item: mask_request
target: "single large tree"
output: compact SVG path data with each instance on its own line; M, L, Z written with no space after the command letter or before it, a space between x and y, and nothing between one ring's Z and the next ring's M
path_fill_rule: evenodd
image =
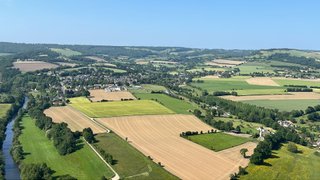
M248 149L247 148L243 148L239 150L241 151L240 152L243 157L246 158L246 154L248 151Z

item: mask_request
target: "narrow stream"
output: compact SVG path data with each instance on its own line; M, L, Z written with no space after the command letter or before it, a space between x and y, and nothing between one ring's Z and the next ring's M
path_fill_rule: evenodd
M10 180L20 180L20 175L18 166L17 166L13 160L12 155L11 157L10 151L12 144L14 134L13 131L13 125L17 117L16 118L16 114L12 119L10 119L5 132L6 136L4 141L3 144L3 153L5 164L5 179ZM26 109L28 101L28 99L26 96L25 99L24 103L22 107L24 109Z

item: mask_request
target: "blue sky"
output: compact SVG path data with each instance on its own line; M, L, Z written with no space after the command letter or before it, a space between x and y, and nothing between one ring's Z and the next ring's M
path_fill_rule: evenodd
M281 48L320 49L320 1L312 0L219 0L129 0L0 0L0 41L17 42L76 44L128 45L165 46L175 46L207 48L246 49L273 48Z

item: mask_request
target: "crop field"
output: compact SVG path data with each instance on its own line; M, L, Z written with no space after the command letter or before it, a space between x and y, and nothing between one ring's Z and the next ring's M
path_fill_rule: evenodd
M106 60L100 57L96 56L84 56L87 58L93 60L97 62L105 62Z
M47 109L43 112L48 116L52 118L53 122L58 123L64 122L67 123L69 128L73 131L78 131L82 132L83 129L89 127L92 129L93 133L103 133L107 131L98 125L91 120L80 112L69 106L63 106L61 107L52 107L48 109Z
M81 103L90 103L91 102L88 98L84 97L73 97L75 98L71 98L67 99L71 102L70 103L74 104Z
M63 49L59 48L50 48L51 50L64 56L68 57L80 55L83 53L76 51L74 51L72 50L67 48Z
M250 78L245 81L249 84L256 85L271 86L279 86L279 84L278 84L270 78L268 77L252 77L254 78Z
M204 81L203 83L199 83L195 82L191 83L193 85L198 87L202 89L208 90L209 92L218 91L224 91L239 90L266 89L283 89L282 87L272 86L252 85L247 83L246 80L249 77L245 77L237 78L239 77L227 78L212 78L204 77L206 78L201 78L199 79Z
M0 104L0 118L1 118L5 117L7 112L8 112L11 107L11 104Z
M95 137L99 141L95 145L104 150L112 155L116 162L113 166L114 170L118 173L122 180L128 178L139 179L178 179L162 168L140 152L132 146L126 141L117 135L113 133L107 133L103 134L100 134Z
M57 62L58 64L62 66L73 67L77 66L79 64L74 63L64 62Z
M287 85L297 85L314 86L320 86L320 79L315 79L311 80L301 79L283 78L273 78L273 82L274 81L278 84L282 86Z
M188 111L190 110L193 112L194 108L195 109L197 108L190 103L189 103L183 100L177 99L164 94L146 93L142 94L135 94L136 97L139 98L143 99L154 100L161 103L163 105L173 111L179 114L192 114Z
M320 95L319 93L307 92L290 92L289 94L283 95L261 95L235 96L224 96L221 98L228 99L234 101L241 101L258 100L273 100L271 101L278 100L320 100Z
M265 160L266 163L271 165L256 165L250 164L247 169L248 174L240 177L243 179L266 179L270 180L283 179L293 179L310 180L314 180L319 179L320 175L320 171L316 170L320 165L320 156L317 156L314 154L315 150L299 145L297 145L299 150L303 152L299 153L292 153L287 150L287 144L284 144L280 150L273 151L274 157Z
M245 166L248 164L249 160L242 157L238 150L235 151L227 150L219 152L215 152L190 141L179 136L180 132L191 131L203 131L205 132L213 128L202 122L194 116L190 115L153 115L151 116L138 116L106 118L97 119L98 121L106 126L123 138L128 138L129 143L139 150L146 156L150 156L154 162L160 162L163 167L167 170L182 179L228 179L230 174L238 171L239 166ZM246 147L251 150L254 146L251 144L246 144Z
M136 99L130 92L126 91L107 92L103 89L95 89L93 90L89 90L90 94L90 97L91 101L96 102L102 101L104 100L109 101L113 101L130 100L134 100Z
M140 115L169 114L173 114L174 112L158 103L154 101L148 100L139 100L135 101L122 101L104 102L82 103L70 104L71 106L84 113L88 116L91 117L112 117L121 116Z
M30 163L46 163L49 167L55 171L53 175L57 178L57 177L65 175L70 175L76 178L81 180L92 179L99 179L103 176L110 178L114 175L112 172L99 158L90 148L87 144L80 141L78 145L83 147L75 152L64 156L59 155L51 140L47 139L45 132L36 127L33 120L28 116L24 116L22 122L22 127L23 125L22 133L19 138L24 150L25 154L25 159L23 159L23 163L29 164Z
M206 66L202 67L197 67L192 69L186 70L189 72L196 72L211 71L219 71L223 72L229 69L227 68L214 68L209 66Z
M258 106L263 107L275 109L278 109L282 111L300 110L304 110L309 106L314 106L320 104L320 100L309 100L302 99L298 100L254 100L242 101L242 102Z
M133 93L151 93L152 91L161 92L159 91L164 91L167 89L163 86L156 85L150 84L144 84L139 88L130 88L129 91Z
M46 69L50 69L57 68L58 66L58 65L46 62L40 61L18 61L13 63L14 67L15 68L19 69L22 72L27 72L39 70Z
M246 63L243 61L230 60L224 59L217 59L213 60L204 64L209 65L210 65L222 67L232 67L238 65Z
M114 68L105 67L104 69L110 70L114 72L115 73L124 73L128 72L125 70Z
M227 134L223 133L212 133L210 134L202 134L190 136L187 137L187 139L193 142L205 147L214 151L219 151L233 147L243 144L250 141L250 139L248 138L240 137Z
M236 92L237 92L239 96L243 96L256 95L278 95L289 94L287 91L286 93L284 87L283 89L279 88L280 89L250 89L240 90L236 90Z

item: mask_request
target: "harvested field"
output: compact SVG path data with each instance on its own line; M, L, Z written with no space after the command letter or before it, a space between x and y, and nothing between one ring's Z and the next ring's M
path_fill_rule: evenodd
M59 66L54 64L41 61L18 61L13 63L14 67L15 68L19 69L22 72L27 72L34 71L38 70L47 69L57 68Z
M89 90L91 98L90 96L90 99L94 102L99 102L104 100L109 101L113 101L130 100L134 100L136 99L130 92L126 91L107 92L105 90L101 89L97 89L93 90Z
M58 62L59 65L64 66L74 67L78 65L79 64L74 63L60 62Z
M209 75L207 76L201 78L203 79L219 79L219 76L215 75Z
M220 59L216 59L212 61L218 63L223 64L238 65L245 63L245 61L240 61L230 60Z
M320 99L320 94L312 92L291 92L290 94L286 95L263 95L245 96L222 96L222 98L234 101L238 101L255 100L293 100L312 99Z
M255 77L253 78L248 79L245 81L249 84L256 85L271 86L279 86L279 84L278 84L270 78L268 77Z
M64 122L67 123L69 128L73 131L81 131L85 128L89 127L92 129L93 133L103 133L107 131L98 125L91 120L80 112L69 106L64 106L62 107L52 107L48 109L47 109L43 112L48 116L52 118L53 122L58 123Z
M161 162L165 169L183 179L229 179L229 175L232 173L237 172L239 165L246 166L250 160L242 158L238 149L225 150L218 153L203 147L179 136L180 133L184 131L207 131L213 128L202 122L194 116L190 115L152 115L150 116L134 116L124 117L104 118L98 119L99 122L111 129L123 138L127 138L130 143L144 154L151 157L156 162ZM251 153L255 146L250 143L241 145L243 147L247 147Z

